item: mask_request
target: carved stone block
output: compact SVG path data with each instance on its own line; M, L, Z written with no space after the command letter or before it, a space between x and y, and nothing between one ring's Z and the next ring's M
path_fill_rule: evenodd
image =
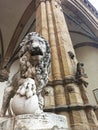
M39 115L32 115L34 114L30 115L26 114L25 115L21 115L11 118L6 119L1 122L0 123L0 130L68 130L68 127L66 118L63 116L50 113L43 113Z

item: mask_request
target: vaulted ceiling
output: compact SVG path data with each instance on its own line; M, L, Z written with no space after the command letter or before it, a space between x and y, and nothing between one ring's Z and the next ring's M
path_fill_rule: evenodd
M68 27L74 48L80 47L83 46L92 46L98 48L98 12L91 4L88 0L62 0L62 6L63 10L62 10L64 14Z

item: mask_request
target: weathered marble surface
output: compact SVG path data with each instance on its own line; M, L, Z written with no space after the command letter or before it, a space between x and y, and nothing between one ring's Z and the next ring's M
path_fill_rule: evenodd
M21 84L23 84L24 80L28 78L34 79L36 86L36 92L38 97L38 101L40 109L43 110L44 102L43 96L42 93L43 89L46 85L48 81L48 76L50 72L51 60L50 48L49 45L44 38L37 33L36 32L32 32L27 34L19 45L17 49L20 51L18 52L19 58L19 63L20 65L19 70L12 78L12 82L5 88L4 92L3 101L1 109L1 114L0 114L2 117L7 115L6 114L7 110L10 104L10 101L16 93L16 92ZM26 96L27 97L28 97L33 94L31 93L27 93ZM22 88L22 91L19 93L24 93ZM20 94L23 95L25 94ZM32 113L27 113L30 114ZM28 88L28 85L27 86Z
M17 117L7 118L2 118L0 121L0 130L68 130L68 128L67 121L65 116L57 115L58 114L48 113L43 112L39 115L32 115L34 114L30 115L28 114L16 116Z
M11 104L10 106L12 109L13 114L11 114L11 115L15 114L14 115L31 114L38 113L40 114L41 110L42 111L39 106L38 97L36 93L36 88L35 81L33 79L29 78L28 78L26 79L25 79L23 84L19 86L19 88L16 93L12 100L13 101L9 104Z

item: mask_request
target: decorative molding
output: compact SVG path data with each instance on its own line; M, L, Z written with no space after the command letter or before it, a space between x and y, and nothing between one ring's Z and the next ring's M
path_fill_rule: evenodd
M64 85L64 80L56 80L52 81L49 81L47 85L47 87L50 86L63 85Z
M77 83L77 79L76 81L75 77L71 76L72 77L67 77L64 79L64 83L67 84L73 83Z
M96 107L98 107L98 106L92 106L94 105L88 104L83 104L85 105L81 104L72 104L70 105L58 106L47 108L44 109L45 112L54 112L52 111L57 112L68 111L77 110L90 109L94 109L95 111Z
M72 83L76 83L77 84L78 83L76 79L74 78L76 77L71 76L73 77L67 77L61 80L60 78L60 80L56 80L50 81L48 82L47 86L53 86L60 85L64 85Z
M81 1L87 8L88 6L88 8L98 19L98 12L94 6L87 0L83 0Z

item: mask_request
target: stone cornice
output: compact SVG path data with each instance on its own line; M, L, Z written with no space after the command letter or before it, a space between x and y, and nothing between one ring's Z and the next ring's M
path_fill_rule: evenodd
M96 106L89 104L73 104L69 105L57 106L54 107L46 108L43 110L46 112L50 112L54 111L58 112L65 111L80 110L92 109L96 110L94 109L98 109L98 106Z
M87 0L83 0L80 2L84 2L83 3L87 8L88 6L88 8L98 19L98 12L94 6Z
M67 78L69 77L65 77L65 78L61 80L60 78L60 80L56 80L50 81L48 82L47 86L51 86L62 85L74 83L77 84L78 83L74 76L71 77Z

